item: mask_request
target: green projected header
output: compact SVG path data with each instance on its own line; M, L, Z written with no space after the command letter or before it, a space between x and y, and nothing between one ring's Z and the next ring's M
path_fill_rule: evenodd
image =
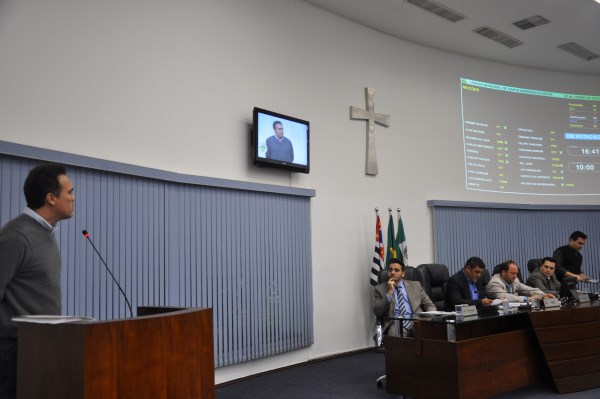
M549 97L563 99L571 99L591 101L600 101L600 96L596 96L576 94L571 94L545 91L523 88L507 86L461 78L461 84L470 86L479 87L495 90L531 95ZM462 89L469 90L466 86Z

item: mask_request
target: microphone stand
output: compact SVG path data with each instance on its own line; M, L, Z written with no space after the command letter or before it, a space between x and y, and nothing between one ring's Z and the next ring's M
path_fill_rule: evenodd
M132 307L124 291L117 280L104 259L90 238L89 234L87 230L83 230L82 233L83 235L92 246L94 250L99 257L106 269L110 275L123 296L129 309L131 317L133 317Z

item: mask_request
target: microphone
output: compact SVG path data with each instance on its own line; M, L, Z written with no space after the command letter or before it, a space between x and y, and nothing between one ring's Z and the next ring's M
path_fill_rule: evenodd
M129 309L131 317L133 317L132 307L130 303L126 294L115 277L100 253L96 247L91 239L88 231L84 229L82 232L83 236L89 241L97 255L98 255L100 259L116 285L122 294L125 299L127 305Z

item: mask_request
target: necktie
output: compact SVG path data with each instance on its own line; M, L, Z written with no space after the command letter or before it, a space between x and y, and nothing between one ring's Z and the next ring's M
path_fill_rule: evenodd
M398 284L397 290L398 306L400 313L400 317L404 317L408 314L407 313L405 302L405 299L401 289L399 285ZM411 330L413 327L413 322L409 320L405 319L402 323L404 328L407 330Z

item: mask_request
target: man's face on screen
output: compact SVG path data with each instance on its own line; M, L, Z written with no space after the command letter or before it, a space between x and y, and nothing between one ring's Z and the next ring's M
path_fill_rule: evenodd
M284 134L283 124L276 124L274 130L274 132L277 138L279 139L283 138Z

